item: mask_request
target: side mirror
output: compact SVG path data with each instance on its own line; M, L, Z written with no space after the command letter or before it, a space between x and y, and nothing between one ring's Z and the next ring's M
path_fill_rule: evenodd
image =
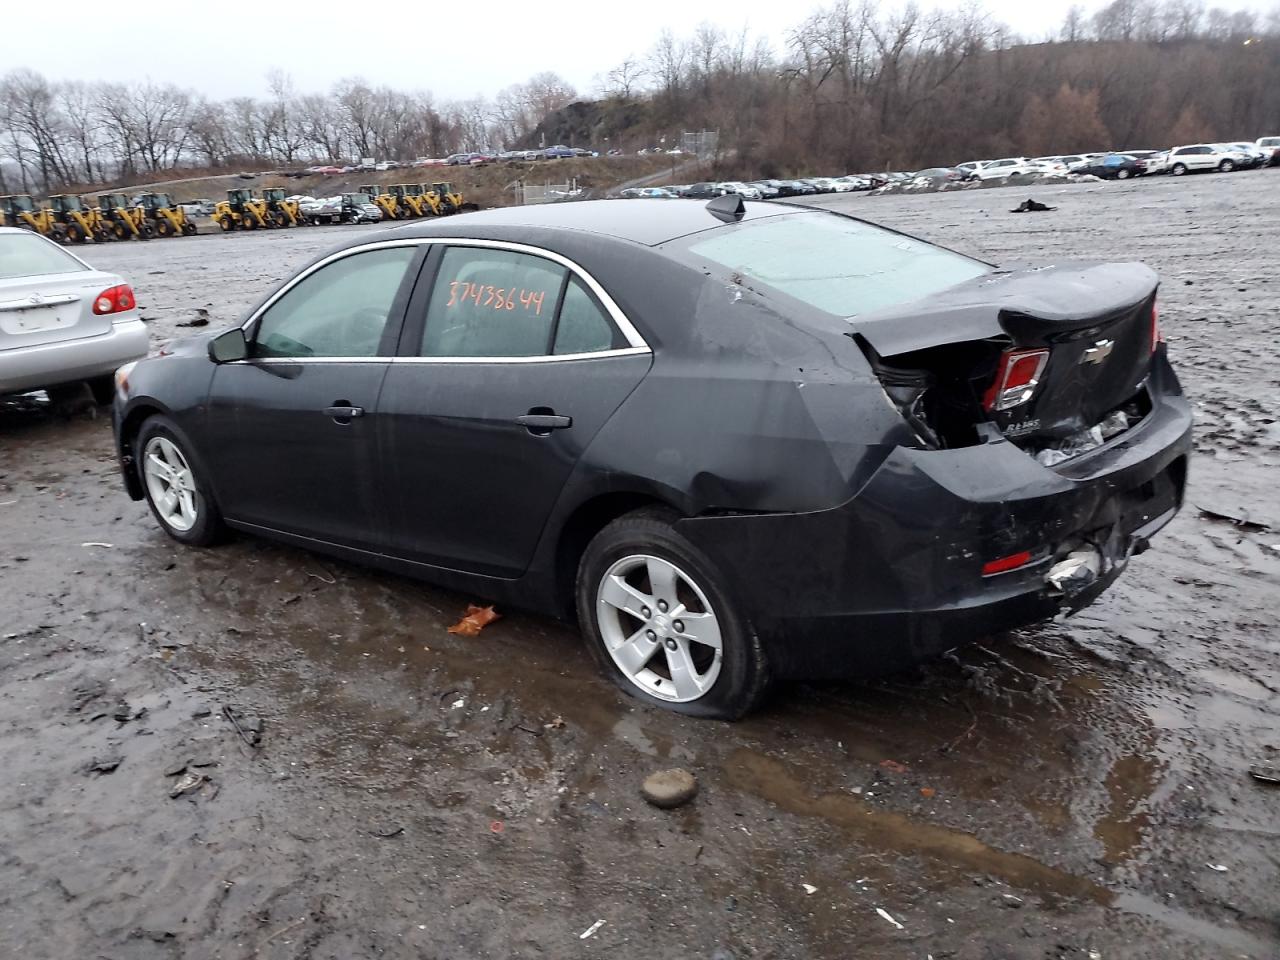
M208 354L211 361L218 364L246 359L248 355L248 347L243 328L236 327L221 334L209 341L208 346Z

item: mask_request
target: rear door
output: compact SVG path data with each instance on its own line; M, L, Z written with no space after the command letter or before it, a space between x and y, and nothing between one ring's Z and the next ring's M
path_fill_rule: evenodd
M441 246L425 271L434 275L434 285L420 284L411 302L398 357L387 374L378 410L382 473L388 485L392 550L398 555L422 563L509 578L524 572L567 478L591 439L648 371L652 353L605 291L593 280L556 255L517 244L480 242Z
M376 412L378 396L399 335L404 309L427 247L414 241L391 241L350 249L323 261L269 301L250 326L250 358L216 366L209 396L207 426L212 448L217 450L215 482L220 502L229 519L330 543L378 552L385 544L385 523L376 464Z

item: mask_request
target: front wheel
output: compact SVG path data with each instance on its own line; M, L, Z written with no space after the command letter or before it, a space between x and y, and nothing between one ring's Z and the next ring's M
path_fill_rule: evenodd
M1131 171L1126 168L1122 168L1117 171L1117 179L1128 179L1131 175Z
M220 539L224 531L221 515L207 482L195 469L193 457L171 421L160 414L145 420L134 443L136 465L150 509L164 531L175 540L190 546L208 546Z
M1187 173L1187 167L1181 163L1177 163L1172 166L1170 170L1171 175L1176 176L1181 176Z
M1218 166L1218 170L1225 173L1233 171L1235 169L1235 165L1233 161L1229 159L1222 160Z
M589 543L582 557L577 575L576 600L579 620L592 653L606 674L622 689L641 700L682 714L737 720L758 703L767 686L767 665L761 644L733 598L724 575L712 561L673 527L674 515L662 510L646 509L630 513L609 524Z

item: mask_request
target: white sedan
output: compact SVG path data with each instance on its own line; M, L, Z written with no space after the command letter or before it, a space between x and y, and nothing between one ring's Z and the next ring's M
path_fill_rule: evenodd
M98 403L110 402L114 389L113 374L120 365L148 354L148 334L140 317L132 288L118 275L98 271L75 255L42 236L25 229L0 227L0 395L43 389L55 389L87 381Z

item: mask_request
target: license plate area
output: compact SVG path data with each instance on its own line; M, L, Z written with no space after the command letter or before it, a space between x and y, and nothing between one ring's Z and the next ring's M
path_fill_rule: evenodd
M71 326L76 322L78 311L75 304L63 306L42 306L16 310L12 309L0 311L0 331L10 335L19 336L61 329Z

